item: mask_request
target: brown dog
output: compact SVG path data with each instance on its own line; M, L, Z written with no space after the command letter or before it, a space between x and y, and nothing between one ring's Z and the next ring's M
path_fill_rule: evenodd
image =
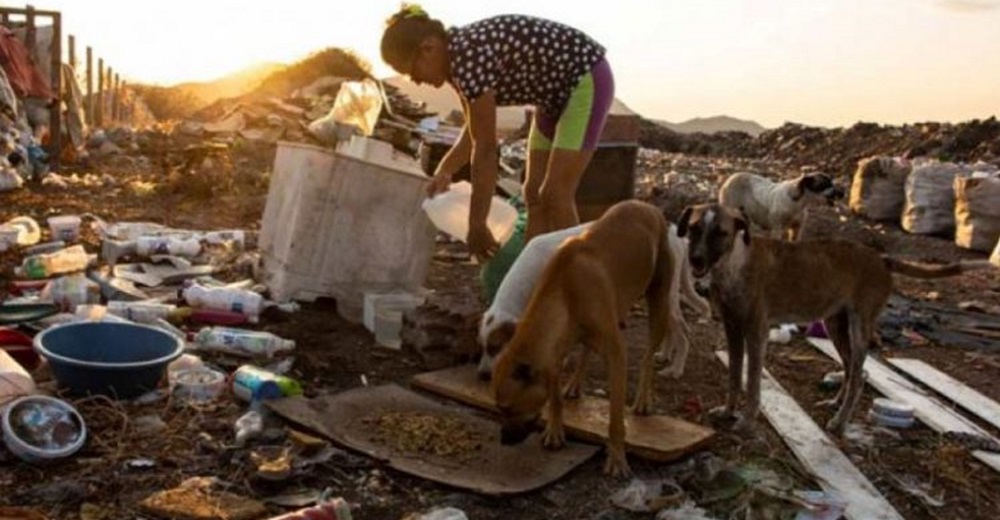
M678 235L689 235L689 259L694 275L700 277L711 272L710 299L724 324L729 356L729 387L725 408L713 410L713 415L729 419L734 417L741 385L744 350L748 358L748 398L744 413L735 426L739 429L751 429L759 411L760 383L767 342L769 325L792 322L799 323L822 319L844 365L845 381L836 398L828 403L841 405L827 425L828 430L841 434L856 407L863 385L862 366L875 330L876 320L892 292L892 273L921 278L935 278L956 275L980 264L954 264L936 267L911 264L885 256L864 245L838 240L786 242L750 235L747 220L743 215L716 204L704 204L686 208L678 224Z
M675 261L668 245L667 223L659 209L643 202L625 201L612 207L584 233L563 243L546 267L534 289L513 337L496 361L492 377L492 391L503 418L501 441L507 444L522 442L534 428L542 408L548 403L547 424L541 440L546 447L557 448L566 443L562 420L561 368L569 350L579 343L603 356L608 370L610 407L608 453L604 471L617 476L629 473L624 447L624 415L627 373L627 348L619 328L634 302L644 295L648 302L650 343L643 360L633 413L648 414L652 409L653 355L665 339L669 309L669 290ZM573 378L571 386L579 383L582 363Z

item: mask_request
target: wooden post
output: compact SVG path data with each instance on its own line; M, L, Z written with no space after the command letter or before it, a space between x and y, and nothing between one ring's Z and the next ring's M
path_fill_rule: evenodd
M105 75L103 58L98 58L98 87L96 103L96 116L95 120L98 127L103 127L104 123L104 97Z
M33 59L36 55L36 42L35 19L35 10L33 6L29 5L27 7L26 20L25 45Z
M127 101L128 97L126 93L127 91L127 81L122 79L121 86L121 98L119 110L119 116L120 120L127 124L129 123L128 105Z
M68 35L68 56L69 64L75 71L77 63L76 56L76 44L74 35Z
M51 69L53 95L55 99L50 111L50 125L52 149L50 153L50 164L53 171L57 168L62 147L62 92L63 85L62 62L62 34L61 13L53 13L52 18L53 33L51 44Z
M9 25L9 15L7 12L3 12L1 13L0 14L0 24L7 25Z
M87 94L85 111L88 125L94 125L95 120L94 107L93 71L93 56L92 49L89 45L86 50L86 90Z
M119 116L118 110L119 92L119 74L115 72L112 76L112 90L110 112L111 110L111 120L117 123Z

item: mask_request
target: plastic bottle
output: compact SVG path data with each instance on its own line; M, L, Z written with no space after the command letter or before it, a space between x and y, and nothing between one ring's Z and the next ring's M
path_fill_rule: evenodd
M471 199L472 186L467 180L452 184L448 191L424 201L422 207L436 227L456 239L465 242L467 238ZM499 197L493 196L487 220L487 225L496 241L502 246L513 234L518 216L517 208Z
M280 516L271 518L270 520L353 520L351 512L350 506L343 498L335 498L333 500L314 506L287 513Z
M301 385L293 379L252 365L242 365L233 375L232 387L234 395L239 399L253 403L264 400L301 395L302 391Z
M176 305L150 302L141 302L109 301L107 305L108 312L114 315L139 323L151 323L159 319L169 319L177 310Z
M241 313L247 316L251 322L255 321L262 311L264 306L264 299L260 294L243 289L229 288L222 287L208 288L198 285L193 285L183 290L183 297L187 303L194 307L214 309Z
M281 338L273 334L266 332L224 327L207 327L200 330L195 339L199 346L206 349L224 352L232 354L252 357L261 356L271 357L277 352L293 350L295 346L295 341Z
M20 267L15 268L15 275L19 277L34 279L46 278L51 276L85 270L91 260L82 246L77 245L48 254L32 256L25 259Z
M19 216L4 223L1 227L12 227L16 228L20 231L16 243L21 246L28 246L36 244L41 240L41 229L38 223L30 217L24 216Z
M136 240L136 251L139 256L147 257L155 255L167 255L185 257L196 257L201 251L201 245L197 238L182 238L174 236L146 236L140 237Z

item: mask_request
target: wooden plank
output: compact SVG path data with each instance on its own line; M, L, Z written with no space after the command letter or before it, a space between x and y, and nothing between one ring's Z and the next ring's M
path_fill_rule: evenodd
M840 495L848 504L845 514L850 520L875 520L903 518L875 487L829 438L824 430L818 426L787 391L765 369L761 381L761 411L800 461L817 479L823 490ZM728 367L728 353L720 350L715 353L722 363ZM744 364L744 387L746 379L746 364Z
M50 125L51 136L50 167L53 171L57 171L61 158L63 135L63 117L60 108L63 98L62 37L62 23L61 14L56 13L52 15L52 25L53 31L50 52L50 58L52 89L53 94L58 101L51 110Z
M98 58L98 73L97 92L95 116L95 122L98 127L103 127L104 125L105 76L105 70L103 58Z
M943 433L948 432L960 432L996 440L992 436L964 417L934 398L880 361L868 355L864 367L869 373L868 382L880 392L891 399L908 404L915 409L915 416L933 430ZM973 456L996 471L1000 473L1000 454L979 450L971 451ZM809 343L832 359L841 362L831 341L825 339L808 338Z
M625 418L626 438L626 450L641 457L662 462L672 461L700 449L714 436L715 430L672 417L656 415L646 416L636 416L626 412ZM411 385L479 408L495 411L495 405L489 390L489 384L478 379L473 366L468 365L415 375L411 380ZM564 425L568 436L587 441L602 443L606 442L608 429L608 400L584 395L578 400L566 401L564 407Z
M1000 429L1000 404L932 366L918 359L893 358L888 360L890 364L987 422Z

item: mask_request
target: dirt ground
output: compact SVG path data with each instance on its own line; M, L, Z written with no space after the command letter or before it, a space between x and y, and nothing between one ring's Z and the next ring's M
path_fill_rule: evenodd
M248 450L232 447L232 422L244 411L236 402L225 402L211 409L195 410L163 402L143 406L92 400L76 401L92 432L86 447L71 459L42 468L22 464L0 449L0 505L36 507L53 519L106 519L145 518L136 504L151 493L170 488L193 476L215 476L231 485L231 492L261 499L299 489L330 489L355 504L354 519L397 519L438 506L458 506L472 519L519 519L652 518L651 514L630 514L612 506L608 497L628 483L602 476L603 452L549 488L520 496L498 499L481 497L406 476L360 456L344 453L280 485L253 479ZM838 444L906 519L994 519L1000 507L1000 476L968 455L968 450L921 426L891 434L875 431L868 445L837 439ZM142 189L133 181L162 182L157 173L125 170L109 171L121 182L115 187L61 189L38 187L0 195L0 222L23 213L41 220L50 214L90 212L111 220L151 220L173 226L205 229L258 227L267 191L259 186L203 199L163 190ZM397 383L405 386L410 377L424 370L416 356L379 348L369 332L338 317L333 301L318 301L291 315L268 314L259 327L296 341L295 365L290 374L304 384L308 395L337 392L367 384ZM681 380L657 382L657 410L694 421L703 421L703 412L724 402L725 371L712 352L723 344L720 326L714 322L692 323L692 352ZM895 254L931 262L984 256L958 249L946 239L910 236L891 226L876 226L840 216L844 208L821 208L807 226L807 236L845 235ZM823 375L836 366L798 337L789 344L772 347L766 367L821 425L833 412L814 408L811 403L831 396L817 386ZM884 348L878 355L921 358L992 398L1000 400L1000 352L976 352L939 344L905 349ZM779 464L805 487L819 488L802 478L798 462L763 418L757 439L745 439L722 431L705 450L734 466L764 460ZM899 293L950 304L971 300L1000 306L1000 276L992 269L941 281L896 280ZM476 291L477 267L461 261L435 260L428 285L430 289L461 288ZM633 371L645 343L645 322L639 311L626 323ZM629 457L634 473L643 479L667 476L686 461L667 466ZM585 391L600 391L607 383L601 363L592 363ZM158 415L168 427L151 435L143 431L140 416ZM927 485L926 492L944 503L936 506L906 491L911 482ZM865 426L864 412L877 394L868 387L853 422ZM708 508L719 518L729 518L736 510L724 500ZM9 275L17 257L0 253L0 277ZM140 457L156 462L152 468L141 469L127 463ZM92 251L97 239L89 232L85 237ZM285 509L269 506L275 514Z

